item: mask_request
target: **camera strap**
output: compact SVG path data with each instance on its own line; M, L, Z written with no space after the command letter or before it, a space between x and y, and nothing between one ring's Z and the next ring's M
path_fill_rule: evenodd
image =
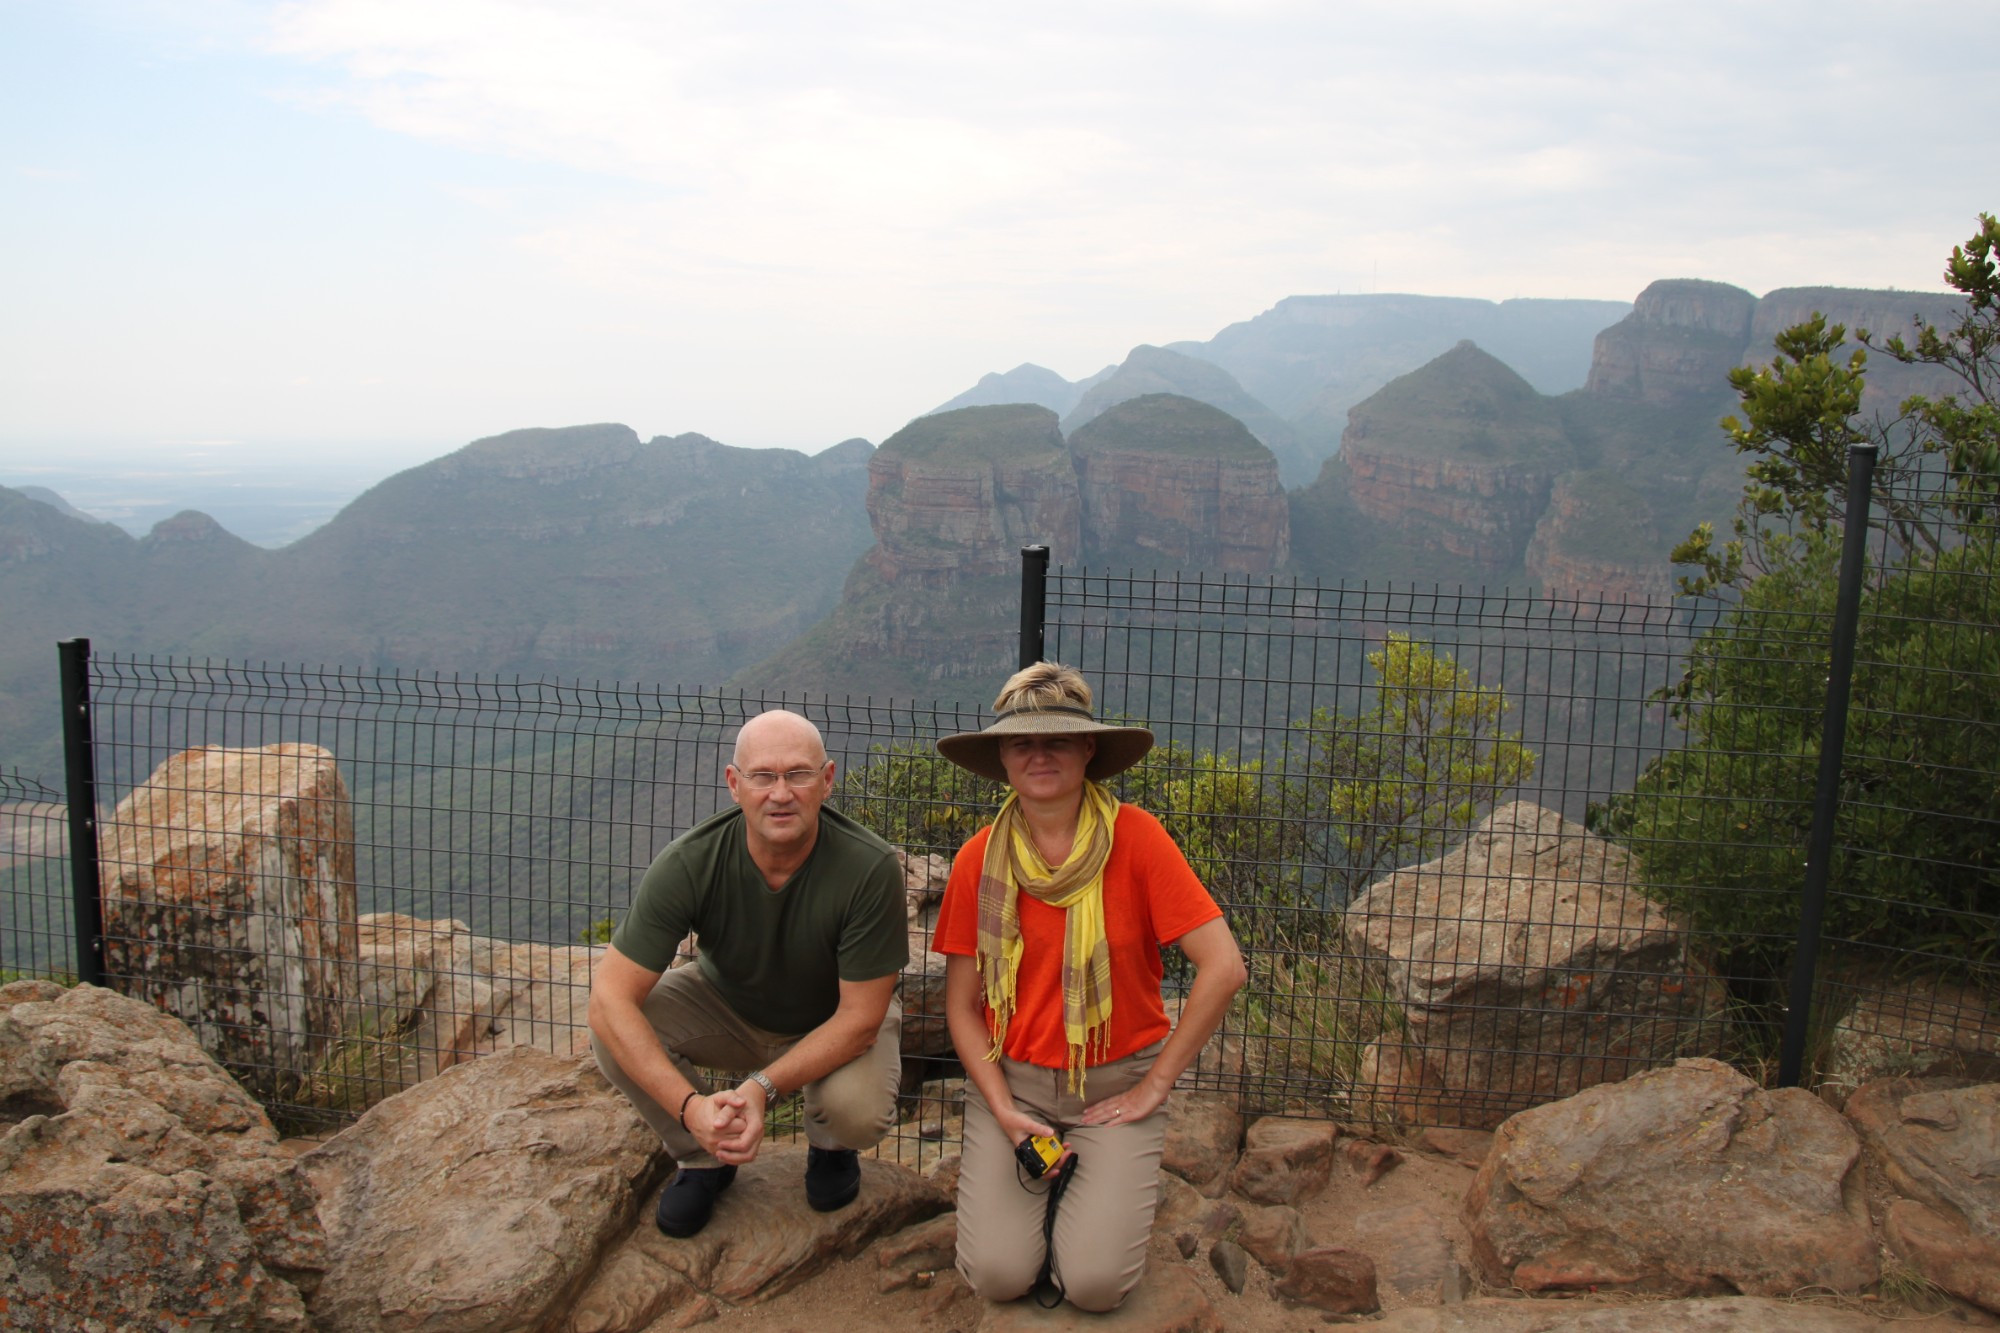
M1053 1235L1059 1205L1079 1164L1079 1158L1073 1153L1051 1182L1047 1191L1043 1227L1045 1247L1044 1258L1033 1289L1036 1304L1045 1309L1052 1309L1063 1301L1066 1294L1064 1287L1054 1270L1054 1244ZM1043 1300L1044 1289L1053 1291L1053 1299Z

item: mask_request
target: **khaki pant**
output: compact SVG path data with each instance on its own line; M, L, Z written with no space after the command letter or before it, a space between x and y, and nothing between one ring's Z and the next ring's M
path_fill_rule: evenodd
M802 1034L775 1034L746 1022L734 1012L696 966L688 965L665 972L642 1006L663 1049L698 1091L712 1091L695 1066L746 1073L767 1066L796 1044ZM808 1143L821 1148L866 1149L878 1144L894 1124L901 1069L899 1002L893 999L872 1048L804 1089L805 1129ZM592 1047L600 1070L631 1102L682 1166L701 1168L721 1165L679 1123L671 1108L663 1108L626 1076L593 1034Z
M1080 1127L1084 1102L1067 1091L1068 1073L1003 1059L1001 1065L1016 1107L1057 1128L1059 1137L1077 1153L1073 1178L1059 1205L1054 1234L1054 1272L1071 1303L1084 1310L1104 1311L1116 1308L1142 1276L1159 1192L1158 1178L1167 1117L1164 1106L1137 1122ZM957 1268L975 1292L989 1300L1006 1301L1025 1295L1032 1288L1044 1255L1045 1184L1022 1185L1012 1145L975 1087L968 1083L958 1202ZM1156 1044L1128 1058L1088 1069L1085 1092L1093 1102L1129 1089L1148 1073L1160 1046Z

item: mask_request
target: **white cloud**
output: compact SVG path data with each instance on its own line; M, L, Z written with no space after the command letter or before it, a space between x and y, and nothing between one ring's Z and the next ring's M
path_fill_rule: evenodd
M211 402L266 398L291 417L400 412L477 429L464 404L473 399L492 427L645 412L632 424L761 444L882 433L990 371L1030 358L1080 376L1139 342L1205 336L1292 293L1376 288L1464 295L1629 297L1657 276L1709 276L1759 289L1802 282L1930 286L1943 251L1995 202L1969 165L1991 157L1976 117L1934 117L1914 131L1896 103L1905 88L1987 86L1995 60L1976 44L1946 39L1977 3L1698 3L1646 8L1567 3L1347 5L1229 0L1031 0L1003 9L848 0L748 0L729 6L577 0L294 0L271 11L222 0L190 23L206 50L230 35L257 54L260 84L335 121L446 149L432 192L493 233L448 241L400 288L329 245L327 292L301 292L299 363L324 367L307 385L266 345L193 373ZM380 296L333 311L343 286Z

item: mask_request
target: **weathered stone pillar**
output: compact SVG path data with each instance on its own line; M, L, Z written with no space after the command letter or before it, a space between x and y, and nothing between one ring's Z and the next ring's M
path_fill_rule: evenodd
M205 1048L260 1094L283 1092L310 1069L338 1034L357 989L354 837L350 801L332 754L314 745L278 744L254 749L203 747L175 755L120 803L100 837L108 981L127 994L150 1001L193 1027Z

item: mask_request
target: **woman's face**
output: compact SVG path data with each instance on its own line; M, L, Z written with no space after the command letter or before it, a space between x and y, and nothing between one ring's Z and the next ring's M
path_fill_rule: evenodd
M1053 736L1010 736L1000 740L999 752L1009 783L1025 800L1047 801L1073 795L1082 789L1087 767L1095 752L1095 740L1087 736L1057 735Z

